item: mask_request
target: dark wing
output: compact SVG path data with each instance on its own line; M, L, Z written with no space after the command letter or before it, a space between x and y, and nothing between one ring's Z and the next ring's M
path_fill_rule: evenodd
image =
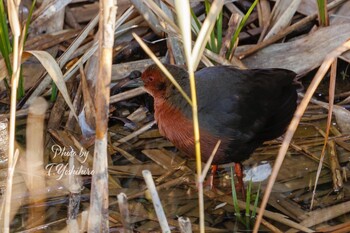
M272 139L281 135L285 129L293 115L296 105L296 99L297 97L295 88L292 84L293 79L296 75L294 72L282 69L246 70L238 70L232 67L224 66L204 68L196 73L196 78L199 120L201 127L218 136L228 138L242 142L247 142L253 139L263 141ZM192 111L184 111L190 115ZM189 91L187 86L185 91Z

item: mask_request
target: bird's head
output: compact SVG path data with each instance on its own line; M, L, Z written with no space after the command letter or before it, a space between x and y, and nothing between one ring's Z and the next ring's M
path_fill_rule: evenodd
M156 64L150 66L143 72L141 77L144 83L144 86L147 92L155 98L166 98L175 88L171 82L166 76L163 72ZM172 75L180 84L181 86L181 80L184 76L186 77L187 76L187 72L183 69L179 67L172 65L164 64L164 65Z
M165 75L159 68L157 65L151 65L143 72L141 77L144 83L144 86L147 92L154 97L161 97L165 92L167 85L167 79Z

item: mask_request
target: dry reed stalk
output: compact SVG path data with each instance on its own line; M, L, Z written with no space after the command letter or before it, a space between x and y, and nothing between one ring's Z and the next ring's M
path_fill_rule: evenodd
M204 50L204 55L208 57L211 60L216 62L217 63L224 65L231 65L240 69L247 69L247 67L243 64L241 60L240 60L234 56L232 58L230 61L207 49ZM203 55L203 59L205 58Z
M39 225L45 224L45 205L43 205L47 195L43 192L38 193L38 190L45 190L46 182L44 174L45 174L44 165L44 137L45 128L44 124L45 118L45 114L48 107L48 104L44 98L40 97L32 102L29 108L29 112L27 122L26 138L27 142L26 153L26 169L27 187L30 195L29 202L33 205L39 207L30 207L29 212L28 225L32 225L30 223L34 222Z
M14 172L17 171L24 171L26 166L24 162L24 159L18 159L20 158L24 158L25 156L25 152L23 148L15 141L14 169L11 169L11 173L6 173L7 177L5 178L9 179L9 175L12 180L16 181L12 188L12 194L15 195L19 193L24 193L28 192L26 185L23 185L25 181L24 180L23 174L18 173L20 172ZM12 220L22 205L22 201L13 201L11 204L11 211L9 212L10 216L9 217L10 221ZM0 221L3 221L5 217L5 211L6 195L2 195L0 199ZM6 193L6 190L4 190L4 193ZM12 200L14 199L12 196Z
M335 143L334 141L330 141L328 142L329 156L329 161L332 175L333 187L333 191L335 192L339 192L343 187L344 186L343 181L341 170L341 168L337 154Z
M257 233L262 219L263 213L267 205L268 199L277 176L282 164L290 143L302 116L305 112L306 108L316 89L322 80L331 65L334 61L339 56L346 51L350 50L350 39L336 49L327 55L317 72L305 94L305 96L299 105L289 126L286 133L282 144L277 156L272 173L269 179L262 202L260 207L261 211L258 215L253 231L255 233Z
M146 93L145 89L142 87L137 87L139 88L130 89L132 90L125 91L121 93L111 96L110 101L110 103L115 103L124 100L132 98Z
M109 86L111 80L112 62L112 58L114 39L115 24L117 8L117 1L109 0L100 0L100 7L99 34L99 67L96 88L95 102L96 110L96 132L93 169L94 173L92 177L91 202L90 207L88 227L88 232L109 232L108 211L108 180L107 141L108 117L110 90Z
M118 199L118 204L121 216L122 216L122 221L123 229L125 233L131 233L133 232L132 229L130 222L130 215L129 210L127 197L125 193L121 193L117 195Z
M141 0L131 0L131 2L134 6L140 13L140 14L145 16L144 18L147 22L150 27L157 35L161 35L162 33L161 27L158 19L154 13L145 5L145 1Z
M118 140L117 142L113 143L113 146L118 146L124 143L141 134L145 132L151 128L156 124L155 120L153 120L145 125L139 129L128 135Z
M178 65L184 65L185 63L185 61L180 43L176 38L169 36L167 42L168 47L170 51L170 56L174 63ZM174 14L170 9L164 2L160 1L160 6L163 11L167 16L170 19L175 22L175 19ZM166 23L164 26L166 27Z
M32 28L37 28L41 25L42 25L49 20L53 18L51 17L56 14L60 11L65 9L64 8L73 0L62 0L58 1L43 1L40 7L33 15Z
M82 97L81 92L82 94L82 83L80 82L78 87L76 91L76 95L75 96L72 104L73 104L74 109L78 110L77 111L77 113L80 109L81 101ZM71 129L73 129L77 122L76 123L74 115L72 111L70 111L68 117L67 122L66 120L65 128L69 131L74 131Z
M166 14L154 1L150 0L143 0L144 3L147 4L148 7L154 11L157 16L161 18L169 25L166 26L169 26L174 29L175 32L178 33L180 32L179 28L178 28L173 20L166 15ZM151 28L153 27L151 26L150 26ZM157 33L157 31L154 32Z
M183 162L179 164L175 167L173 168L175 169L170 169L165 173L157 178L156 181L158 183L166 182L166 179L173 175L174 175L175 172L180 170L181 168L181 167L185 166L186 160L183 160ZM190 173L192 173L191 170Z
M84 105L83 110L84 112L89 113L84 115L85 120L87 124L87 127L90 128L94 129L95 127L95 121L96 115L95 108L91 94L90 89L88 85L84 70L82 65L81 64L79 69L81 77L82 92ZM81 130L84 131L84 129Z
M312 198L310 207L310 211L313 207L313 204L316 192L316 189L321 171L322 167L326 167L330 169L332 174L333 187L333 191L335 192L339 192L343 187L343 179L341 173L341 167L338 158L335 143L335 141L331 139L330 141L329 137L330 125L331 121L329 119L329 125L327 121L327 127L326 132L324 132L320 129L318 130L323 137L325 138L323 142L323 148L321 154L321 158L317 161L319 161L319 164L316 176ZM324 156L326 153L325 149L326 150L327 148L327 153L329 156L329 163L324 162ZM329 113L332 114L333 110L332 112L333 107L328 106L327 109L329 109ZM319 101L314 100L312 101L316 103L321 103L322 105L326 105Z
M301 222L300 224L307 227L311 227L338 217L350 212L350 201L349 201L342 203L325 208L314 210L316 211L308 212L307 215L308 217ZM297 232L295 229L291 229L286 232L288 233L293 233Z
M8 143L9 139L8 130L8 119L0 116L0 169L7 167L8 159ZM0 191L1 192L2 192L1 188Z
M268 29L268 31L263 31L267 33L264 35L266 33L262 33L263 37L264 36L263 40L265 40L271 37L276 34L289 25L298 8L300 4L301 0L292 0L290 1L278 1L274 7L271 13L269 22L269 26L263 29Z
M313 193L311 201L310 210L312 210L316 193L317 184L319 179L320 174L322 169L324 157L326 150L328 144L332 148L333 146L333 151L330 147L329 159L331 167L333 183L335 189L339 190L338 188L338 184L342 186L342 181L341 176L338 176L340 171L339 161L337 164L336 159L337 161L336 156L334 148L334 142L332 143L328 143L329 135L331 124L332 117L334 104L334 97L336 80L337 70L337 60L334 60L334 61L331 66L330 78L329 93L329 98L328 115L327 120L326 133L324 136L324 143L321 154L314 185ZM337 179L340 177L340 180Z
M262 224L266 227L272 232L277 233L283 233L282 231L275 226L270 223L267 221L263 219L262 220Z
M328 226L317 228L317 232L330 232L335 233L335 232L339 233L342 232L347 233L345 232L350 232L350 223L349 221L344 223L343 223L333 226ZM344 230L346 231L343 231Z
M262 32L258 42L262 42L261 41L265 33L263 33L269 26L270 19L271 13L270 2L267 0L260 0L258 3L257 7L259 23L259 26L263 28L263 32Z
M125 158L130 162L133 164L143 164L143 162L139 160L133 155L122 149L116 146L112 145L113 149L118 152Z
M81 189L82 191L80 176L75 174L73 173L75 172L70 172L69 175L68 182L69 180L69 200L67 222L67 227L69 232L79 232L79 227L78 223L77 218L79 211L81 196ZM75 158L74 154L72 154L74 155L69 157L69 171L72 171L76 170L75 165Z
M79 232L79 225L77 220L75 219L68 219L67 222L67 229L65 230L68 230L63 232L73 233L78 232Z
M5 202L3 232L8 233L10 230L10 220L11 202L12 192L13 174L15 166L15 134L16 112L16 104L18 81L19 83L20 68L23 46L20 46L20 42L21 28L19 20L19 8L20 0L7 0L8 11L9 25L10 23L13 39L13 62L12 66L13 72L11 79L11 92L10 115L9 145L8 168L8 177L6 187L6 191L5 195L6 197ZM24 38L22 37L22 43Z
M157 190L167 189L172 187L181 185L182 184L189 184L190 182L190 177L188 176L181 176L183 177L176 178L172 180L157 186ZM129 195L129 200L141 197L145 195L145 191L142 191L137 193Z
M212 161L221 143L221 139L220 141L219 139L215 146L210 156L203 169L203 171L201 175L201 182L204 182L206 176L208 172L210 167L211 167Z
M147 170L143 170L142 173L146 183L148 190L149 190L157 217L163 233L169 233L171 232L169 227L168 222L161 203L155 184L153 180L151 172Z
M179 217L178 219L180 231L182 233L192 233L192 228L190 219L186 217L187 218L182 217Z
M219 51L220 56L224 58L230 46L231 41L237 27L242 19L242 17L238 14L232 14L229 20L228 25L228 29L226 30L226 34L223 39L222 42L223 46L221 47L220 52Z
M198 190L199 214L199 224L201 233L205 232L204 198L202 177L201 153L200 144L200 136L198 115L197 98L194 72L195 72L202 57L204 50L216 21L217 17L221 11L224 1L222 0L216 0L212 2L211 6L206 18L203 23L192 50L191 27L191 17L189 0L184 3L184 1L176 0L175 3L175 8L177 13L179 26L180 26L184 49L185 56L187 64L187 69L189 76L191 98L192 116L193 124L196 161L197 180Z

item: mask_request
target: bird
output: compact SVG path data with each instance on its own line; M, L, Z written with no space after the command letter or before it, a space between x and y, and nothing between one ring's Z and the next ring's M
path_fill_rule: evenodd
M201 69L195 72L198 117L200 133L201 158L205 163L209 158L217 142L221 139L221 143L212 161L212 165L217 165L235 162L235 171L242 173L241 163L249 157L264 142L277 138L284 133L292 118L297 106L297 94L296 87L293 81L297 75L293 71L279 68L257 69L238 69L232 66L219 65ZM157 123L160 134L168 139L177 148L189 157L195 157L194 136L192 114L192 107L156 64L152 64L144 70L141 76L145 90L154 98L154 117ZM175 65L163 64L189 97L190 95L190 88L189 73L183 68ZM236 174L242 183L243 174Z

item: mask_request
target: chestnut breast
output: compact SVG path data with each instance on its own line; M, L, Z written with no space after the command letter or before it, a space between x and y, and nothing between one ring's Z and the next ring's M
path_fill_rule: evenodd
M181 110L167 102L156 99L154 104L155 106L155 114L154 114L160 133L173 143L175 147L176 147L188 156L193 157L195 153L194 150L194 133L193 122L184 116ZM200 134L201 154L203 161L207 161L209 158L219 138L209 133L202 129L200 129ZM227 143L225 139L221 144L220 148L215 155L215 160L219 160L225 155L224 148L223 144Z

